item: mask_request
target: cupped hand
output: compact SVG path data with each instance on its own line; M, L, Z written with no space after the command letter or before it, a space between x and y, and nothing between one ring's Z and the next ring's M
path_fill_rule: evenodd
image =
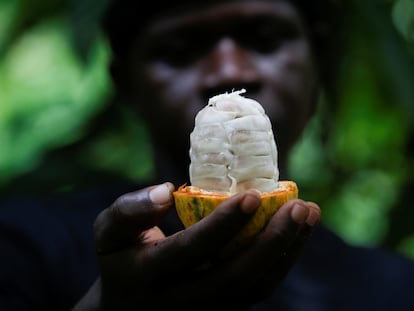
M255 191L249 190L236 194L221 204L207 217L186 229L166 237L157 226L161 219L174 204L172 194L174 187L170 182L123 195L97 217L94 228L97 252L100 268L100 278L94 286L94 296L102 309L133 310L142 309L160 310L166 308L201 310L229 306L241 309L267 296L273 292L295 262L312 234L313 229L320 217L320 209L316 204L296 199L289 201L278 210L261 233L247 246L231 256L224 256L228 244L253 215L260 203L260 195Z

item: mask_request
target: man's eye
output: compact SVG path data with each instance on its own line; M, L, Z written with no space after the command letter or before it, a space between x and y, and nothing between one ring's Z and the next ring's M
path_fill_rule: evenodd
M153 56L152 57L153 61L163 62L175 67L184 67L192 63L197 60L200 56L201 51L204 51L200 45L202 42L195 37L180 37L170 36L170 37L159 40L157 44L153 46L152 52Z
M239 42L246 47L256 51L260 53L270 53L278 49L282 45L288 41L297 37L298 35L298 31L295 27L281 23L278 23L274 21L269 21L264 20L260 21L253 21L245 28L243 33L238 34L239 38Z
M180 65L186 62L187 55L186 54L186 45L180 40L168 39L154 46L152 52L153 56L152 57L154 61L158 61L168 63L174 65Z

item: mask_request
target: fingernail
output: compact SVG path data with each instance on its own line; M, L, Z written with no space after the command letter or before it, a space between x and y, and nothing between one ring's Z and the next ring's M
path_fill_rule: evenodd
M319 222L320 218L320 212L311 209L309 215L306 220L306 223L311 226L313 226L317 224Z
M299 224L304 224L307 219L309 214L309 210L305 207L299 204L295 204L291 212L291 216L294 221Z
M260 204L261 199L259 193L256 191L249 191L249 192L245 194L244 198L242 199L240 207L243 212L247 214L251 214L257 210Z
M169 183L164 183L153 188L149 193L149 197L152 202L152 203L161 205L164 204L169 203L171 199L172 190Z

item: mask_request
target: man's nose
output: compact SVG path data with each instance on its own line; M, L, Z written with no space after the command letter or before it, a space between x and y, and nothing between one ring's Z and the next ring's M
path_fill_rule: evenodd
M203 83L205 88L214 88L222 85L233 86L237 87L246 84L252 84L257 78L257 73L254 69L254 62L251 56L251 52L241 47L237 42L230 38L223 38L218 41L207 57L203 65L204 76Z

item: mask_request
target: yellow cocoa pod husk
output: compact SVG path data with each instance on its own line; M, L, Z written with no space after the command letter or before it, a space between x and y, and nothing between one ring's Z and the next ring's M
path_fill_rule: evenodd
M270 219L282 205L290 200L298 197L298 188L296 183L292 181L279 181L277 189L273 191L261 194L261 203L258 209L249 221L237 235L230 245L230 249L235 249L247 243L264 228ZM199 188L192 186L183 185L174 192L175 206L179 217L181 221L186 228L194 224L211 213L219 204L230 197L230 194L226 194L203 191Z

